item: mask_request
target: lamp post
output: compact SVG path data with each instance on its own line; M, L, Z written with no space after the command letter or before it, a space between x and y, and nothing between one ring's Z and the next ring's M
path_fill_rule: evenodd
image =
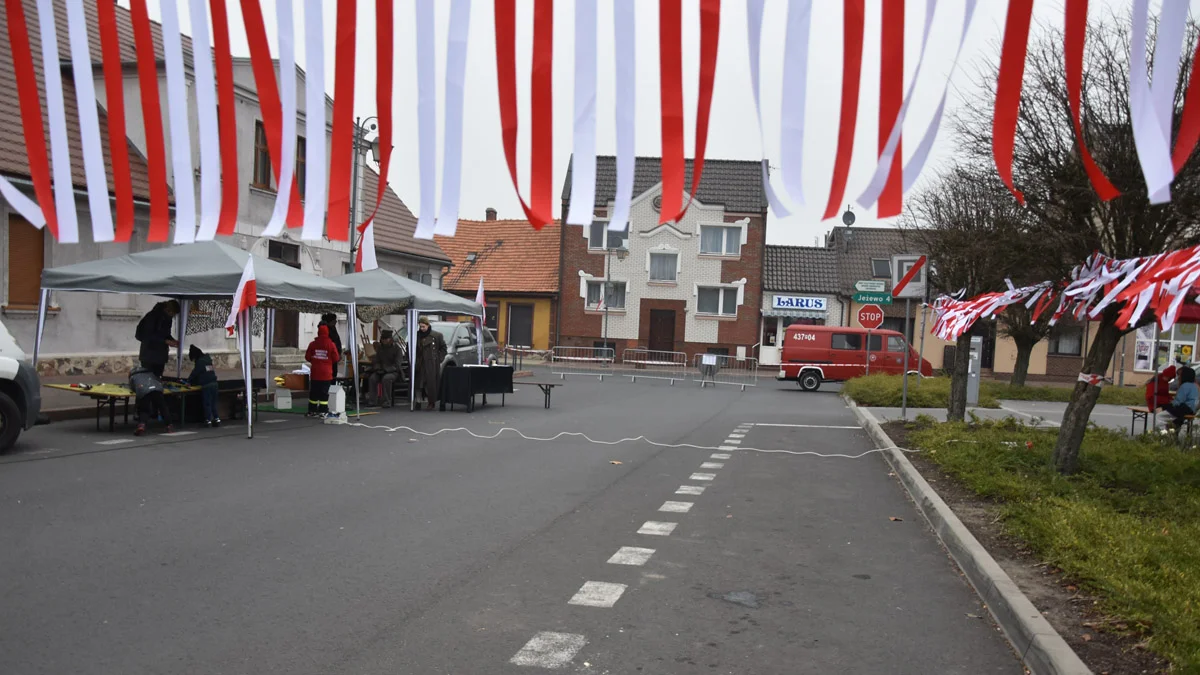
M354 169L352 176L350 207L350 220L351 224L350 241L350 264L354 264L356 248L355 233L359 221L358 216L360 200L360 173L363 169L360 160L365 164L365 152L370 149L373 160L378 164L380 160L380 146L378 136L368 142L366 136L377 129L378 117L372 116L366 119L356 118L355 122L353 143Z

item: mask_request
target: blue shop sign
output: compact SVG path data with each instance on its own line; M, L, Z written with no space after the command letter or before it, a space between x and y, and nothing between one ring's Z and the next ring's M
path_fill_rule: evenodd
M772 301L772 309L791 309L815 311L827 311L827 302L826 298L820 297L796 296L774 295Z

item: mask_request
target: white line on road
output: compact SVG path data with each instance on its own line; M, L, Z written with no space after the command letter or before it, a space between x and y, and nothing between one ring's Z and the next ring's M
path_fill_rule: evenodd
M115 439L103 441L97 441L96 444L104 446L108 446L124 444L131 443L135 442L134 439L127 439L124 438L120 439Z
M705 469L720 469L724 467L724 464L719 462L703 462L700 468Z
M660 536L667 536L671 534L677 526L677 523L656 521L646 521L638 531L639 534L655 535Z
M730 445L724 445L717 448L720 450L727 451L731 451L739 449L738 447Z
M688 478L691 480L712 481L715 477L715 474L709 473L694 473Z
M269 419L271 420L266 420L262 423L269 424L273 424L282 423L286 421L287 420L281 419Z
M741 439L745 437L745 434L737 433L731 433L730 435L729 433L729 438Z
M539 632L525 644L523 648L509 661L515 665L548 668L559 668L568 664L588 642L583 635L552 632Z
M756 423L756 426L769 427L796 428L813 428L836 429L862 429L858 426L828 425L791 424L773 423Z
M706 487L702 486L681 485L679 489L674 494L691 495L702 495Z
M731 454L727 453L714 453L710 455L710 459L718 459L725 460L731 458Z
M740 440L730 438L732 439L726 439L725 443L731 445L739 445L743 442Z
M626 547L622 546L607 562L611 564L630 565L640 566L645 564L655 552L655 549L651 549L638 547Z
M695 503L690 502L670 501L666 501L659 509L660 512L688 513L694 504Z
M193 435L198 432L192 431L174 431L176 432L158 434L161 436L166 437L176 437L180 436Z
M569 600L567 604L592 607L612 608L627 588L625 584L591 581L587 581L573 597Z

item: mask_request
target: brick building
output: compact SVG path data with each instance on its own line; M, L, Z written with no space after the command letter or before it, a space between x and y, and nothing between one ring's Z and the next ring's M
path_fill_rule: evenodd
M662 186L659 158L637 158L629 227L623 232L608 232L608 217L613 207L617 181L615 157L597 158L595 218L589 227L564 225L561 229L561 300L556 344L567 346L611 346L619 356L623 349L637 347L694 354L707 352L752 357L759 337L763 263L767 213L759 161L707 160L696 197L681 222L658 225ZM571 170L567 173L563 193L563 221L570 209ZM685 184L690 185L692 164L688 160Z

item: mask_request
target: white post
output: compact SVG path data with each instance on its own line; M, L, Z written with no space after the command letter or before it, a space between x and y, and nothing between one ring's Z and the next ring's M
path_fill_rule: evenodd
M239 313L239 324L239 348L240 348L246 400L247 438L253 438L252 361L252 345L251 341L252 321L251 309L247 308Z
M178 343L176 348L177 354L177 379L182 379L182 372L183 368L182 359L182 355L187 332L188 316L190 309L190 300L184 299L179 301L180 309L177 319L177 336Z
M357 330L356 303L351 303L347 305L351 358L350 361L350 378L354 385L356 396L355 406L356 412L356 419L361 420L360 395L360 383L358 363Z
M410 365L410 411L416 410L415 395L416 348L417 350L416 339L417 332L416 327L416 322L418 318L418 311L414 309L408 309L406 316L406 328L408 335L408 346Z
M271 360L273 349L273 337L275 318L275 308L266 308L264 326L265 387L268 392L272 391L271 366Z
M40 295L35 340L33 352L33 365L36 373L38 369L38 361L45 322L48 300L50 294L50 290L42 288Z

